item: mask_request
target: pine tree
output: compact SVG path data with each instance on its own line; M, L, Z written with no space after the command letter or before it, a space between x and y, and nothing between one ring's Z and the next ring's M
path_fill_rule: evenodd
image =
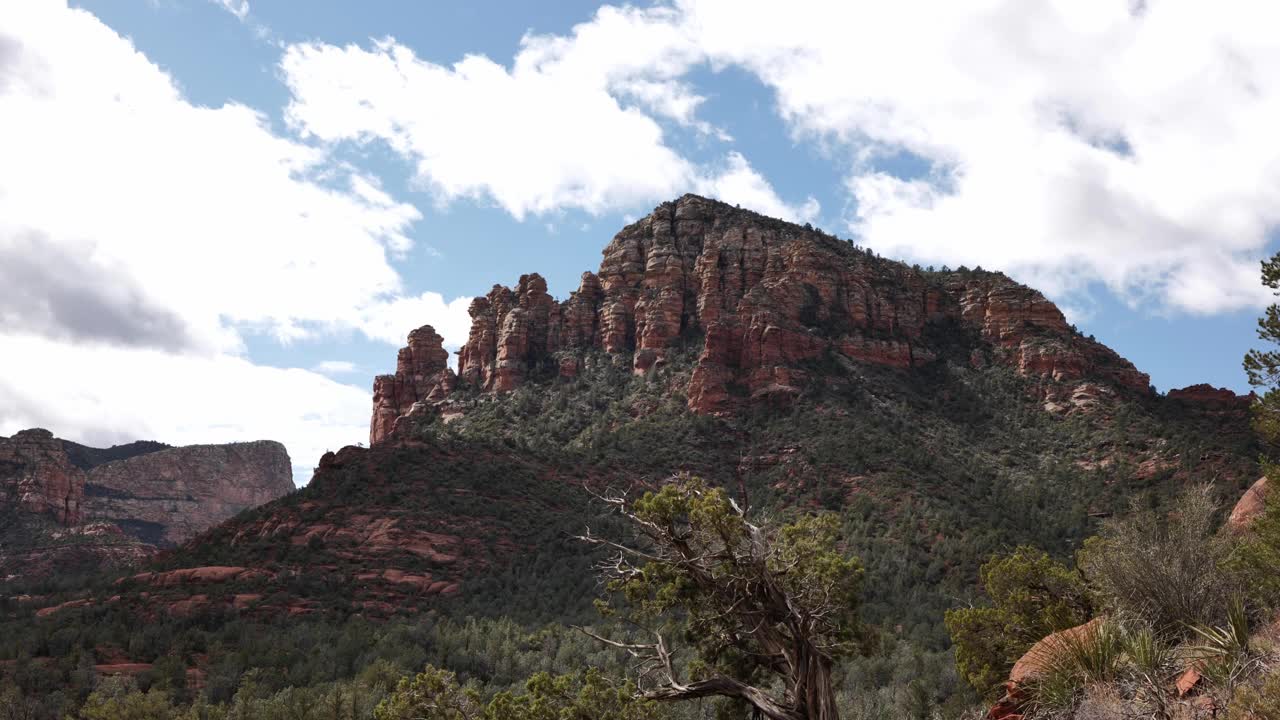
M1280 349L1261 350L1253 348L1245 356L1243 365L1251 385L1265 392L1253 405L1255 428L1264 440L1270 443L1280 441ZM1265 343L1280 347L1280 304L1272 303L1258 322L1258 337ZM1271 289L1274 295L1280 296L1280 252L1262 263L1262 284ZM1266 475L1273 477L1269 461L1263 465Z

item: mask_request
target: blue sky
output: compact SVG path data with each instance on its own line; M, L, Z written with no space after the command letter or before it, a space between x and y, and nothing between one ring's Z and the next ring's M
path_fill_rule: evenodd
M628 7L581 2L360 3L199 0L20 2L0 13L0 115L15 120L0 150L20 159L0 172L0 249L34 266L70 269L0 297L0 343L16 363L0 384L0 433L39 423L76 440L106 443L142 436L178 443L276 437L287 441L301 482L320 451L364 440L372 375L392 369L398 343L410 328L431 321L454 347L466 337L466 299L534 270L563 298L617 230L664 200L692 190L814 225L908 261L1001 269L1049 294L1077 325L1137 364L1161 391L1202 381L1246 392L1240 361L1267 296L1257 284L1257 261L1274 250L1280 214L1280 156L1269 136L1280 113L1278 58L1255 3L1227 4L1210 17L1175 4L978 2L933 13L931 27L918 27L919 8L799 3L780 17L766 4L694 0Z

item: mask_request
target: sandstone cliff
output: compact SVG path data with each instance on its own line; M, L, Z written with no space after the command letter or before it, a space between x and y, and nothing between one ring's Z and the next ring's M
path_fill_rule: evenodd
M39 577L53 571L71 572L103 565L130 564L153 554L158 548L171 547L248 508L293 491L289 459L282 444L267 441L170 449L157 443L140 443L101 451L57 439L47 430L32 428L0 441L0 579ZM123 458L95 464L112 457Z
M439 335L428 325L412 332L394 373L376 379L370 444L386 438L402 415L439 404L459 387L491 392L507 392L535 378L575 375L587 351L602 351L628 363L636 374L662 367L669 352L682 343L696 343L702 348L685 392L690 409L700 414L722 414L751 401L788 401L816 379L813 367L831 356L907 370L936 361L941 335L954 326L973 334L972 363L1000 362L1037 381L1047 410L1063 412L1090 406L1117 393L1149 395L1149 378L1105 346L1079 335L1051 301L1001 274L978 271L933 273L881 259L832 236L688 194L622 230L605 249L598 273L584 273L578 290L562 303L549 296L545 280L537 274L523 275L515 287L497 286L471 304L472 329L458 356L458 374L449 371Z
M242 511L270 501L293 490L290 460L283 446L273 440L219 445L198 445L170 449L103 464L90 470L85 487L85 519L111 522L146 541L161 547L171 547Z
M41 429L30 429L18 433L6 440L0 440L0 486L6 507L14 507L29 513L48 516L61 525L68 526L80 523L83 517L82 506L84 495L84 472L72 463L61 442L48 431Z

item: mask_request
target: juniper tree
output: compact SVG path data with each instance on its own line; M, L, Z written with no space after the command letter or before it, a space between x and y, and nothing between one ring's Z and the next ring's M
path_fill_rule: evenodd
M864 570L858 560L838 550L838 521L833 515L807 516L786 525L755 524L724 491L689 477L677 477L664 487L633 502L622 496L601 498L629 531L627 537L618 539L589 532L578 539L612 552L600 567L609 597L601 602L602 612L619 616L642 634L639 640L612 639L584 630L598 640L631 653L639 673L638 694L646 699L667 702L719 696L752 708L755 716L775 720L838 720L832 669L837 658L856 651L865 643L858 620L859 594ZM677 658L682 651L695 657L683 667Z

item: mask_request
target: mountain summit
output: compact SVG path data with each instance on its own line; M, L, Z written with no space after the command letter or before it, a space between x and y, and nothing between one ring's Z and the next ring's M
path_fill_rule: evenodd
M579 289L562 302L549 297L545 280L537 274L523 275L514 287L497 286L471 304L472 328L458 355L457 374L449 369L441 337L428 325L413 331L400 353L396 373L376 378L370 444L379 442L420 402L419 411L444 407L455 389L506 392L539 378L576 376L591 350L628 362L636 374L661 368L674 347L693 342L700 351L684 392L691 410L700 414L724 413L754 401L789 402L822 377L813 366L832 359L908 370L934 364L954 349L957 333L966 335L967 363L1004 365L1033 380L1047 409L1063 413L1118 394L1130 397L1150 395L1149 377L1105 346L1081 336L1045 296L998 273L968 270L933 272L888 260L817 230L784 222L694 195L684 195L622 230L605 249L599 271L583 273Z

